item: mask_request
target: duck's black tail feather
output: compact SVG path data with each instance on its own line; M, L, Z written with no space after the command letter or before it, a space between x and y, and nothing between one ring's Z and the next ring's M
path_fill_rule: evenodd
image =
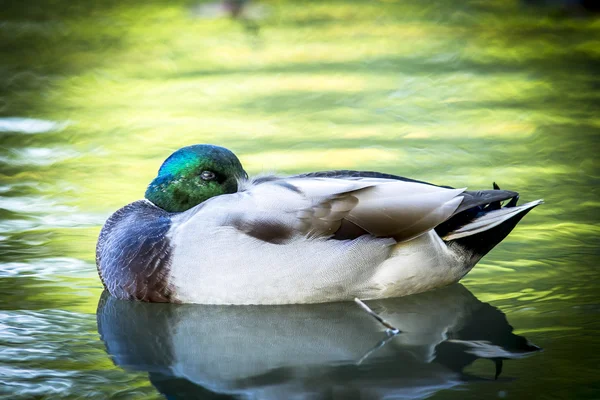
M493 183L494 190L466 191L460 195L463 196L463 200L455 212L455 216L467 210L486 210L488 211L501 208L501 202L510 199L515 206L519 197L517 192L505 190L501 190L495 182Z
M518 194L514 192L509 192L513 195L503 200L510 200L502 207L500 200L493 200L487 204L479 204L456 214L444 223L435 228L440 237L450 245L458 245L478 260L486 254L506 237L523 217L532 209L544 201L538 200L517 206ZM494 182L494 190L474 193L496 192L505 193L508 191L501 191ZM486 197L491 199L496 197L492 193L480 197Z

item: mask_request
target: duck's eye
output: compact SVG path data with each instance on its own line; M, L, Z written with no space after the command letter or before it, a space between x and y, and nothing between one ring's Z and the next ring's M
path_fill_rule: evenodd
M200 175L201 179L208 181L215 179L216 177L215 173L211 171L202 171Z

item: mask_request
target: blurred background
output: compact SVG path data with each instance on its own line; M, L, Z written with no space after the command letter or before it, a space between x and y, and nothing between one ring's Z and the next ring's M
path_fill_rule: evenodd
M598 398L600 390L596 372L599 364L598 284L600 84L600 21L596 2L582 0L392 1L225 1L216 3L182 0L0 1L0 364L0 396L4 398L161 398L144 373L124 371L113 364L98 336L95 313L102 287L95 270L95 244L101 225L116 208L140 198L164 159L177 148L196 143L213 143L232 149L250 174L268 171L291 173L330 169L378 170L449 186L491 189L493 180L504 189L520 191L522 200L545 199L546 204L536 209L462 281L475 297L500 309L517 331L546 351L504 366L512 380L462 386L463 391L443 390L430 394L437 398L519 397L536 393L536 398ZM494 374L492 364L471 364L470 373Z

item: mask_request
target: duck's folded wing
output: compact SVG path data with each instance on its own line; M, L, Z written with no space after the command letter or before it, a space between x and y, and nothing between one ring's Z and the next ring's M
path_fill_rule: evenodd
M333 170L331 171L322 171L303 174L294 176L294 178L326 178L346 180L372 180L382 182L399 181L415 183L440 188L453 189L453 187L434 184L405 177L401 176L371 171L341 170ZM519 195L517 192L502 190L494 183L494 190L465 191L462 193L463 199L459 207L454 214L476 207L490 204L514 198Z
M452 189L414 182L373 178L354 180L319 178L288 179L288 182L298 188L308 197L318 197L326 193L328 187L334 187L343 183L349 185L353 184L362 187L352 193L358 202L353 209L343 218L358 226L374 236L385 237L393 237L398 241L408 240L428 231L449 218L454 214L463 200L462 194L466 189Z
M223 216L218 225L234 227L240 231L263 241L274 243L283 243L292 238L299 235L311 238L320 237L330 237L338 231L343 221L358 203L357 193L368 188L369 184L338 182L326 189L308 195L299 188L283 180L278 180L259 184L250 188L243 192L228 196L222 196L206 205L211 208L223 208L219 210L203 210L204 215L210 213Z
M221 215L220 225L232 226L244 233L264 241L282 243L297 235L309 237L332 237L342 228L355 227L356 235L367 233L379 237L392 237L398 241L408 240L428 231L449 218L458 208L463 198L461 194L465 189L451 189L411 182L386 180L378 178L355 180L304 177L266 181L247 187L245 191L234 195L220 196L203 207L203 219L210 215Z

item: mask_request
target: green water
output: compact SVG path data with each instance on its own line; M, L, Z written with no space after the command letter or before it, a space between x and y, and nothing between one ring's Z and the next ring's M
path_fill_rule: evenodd
M580 11L535 8L511 1L366 1L306 2L266 1L254 6L261 19L254 23L207 17L195 1L122 1L78 2L58 1L3 2L0 14L0 394L5 399L53 398L164 398L216 398L218 394L242 398L549 398L600 398L598 250L600 200L598 194L600 19ZM457 286L442 291L371 305L404 331L391 339L353 304L266 311L122 304L100 299L102 288L95 271L94 246L102 222L118 207L141 197L163 159L173 150L194 143L215 143L236 151L248 172L276 171L287 173L338 168L376 170L457 187L491 188L493 180L503 188L519 191L523 200L545 199L546 204L537 208ZM465 341L486 341L488 353L473 350ZM505 358L499 380L494 380L496 359ZM526 341L545 349L541 352L523 352Z

